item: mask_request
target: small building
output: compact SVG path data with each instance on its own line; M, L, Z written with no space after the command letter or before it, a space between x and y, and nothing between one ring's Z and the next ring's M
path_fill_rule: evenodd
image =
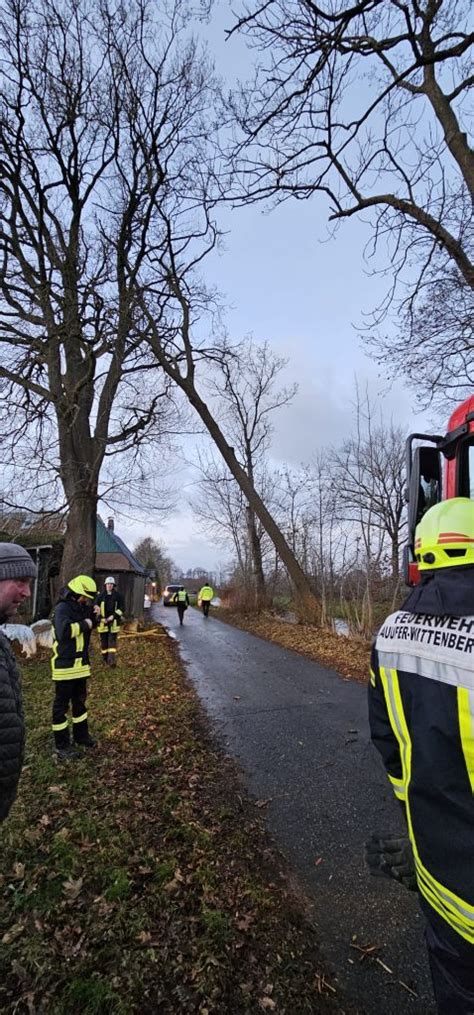
M147 571L134 556L127 546L115 532L113 518L109 518L106 526L98 515L97 519L96 542L96 564L94 576L97 582L98 587L102 588L106 577L113 576L117 584L117 588L123 596L124 600L125 616L143 619L145 588L147 577Z

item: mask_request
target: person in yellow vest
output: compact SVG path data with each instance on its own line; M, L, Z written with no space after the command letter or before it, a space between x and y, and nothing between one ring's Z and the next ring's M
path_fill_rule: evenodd
M123 598L116 588L115 578L110 576L105 579L104 590L96 599L96 604L99 608L99 631L102 657L105 662L112 667L116 666L118 631L123 618L124 608Z
M206 579L206 581L200 590L198 594L198 605L200 605L202 609L204 617L208 617L210 604L214 596L214 592L212 588Z
M177 606L177 610L179 618L180 625L183 625L184 614L186 610L189 605L189 598L186 590L184 587L180 587L173 597L173 602L175 602Z
M92 605L97 589L95 581L87 575L79 575L71 580L61 593L53 614L53 625L55 638L51 663L52 677L55 684L55 697L53 703L52 726L57 756L61 761L81 757L76 747L95 748L96 742L89 734L86 702L87 692L87 680L91 672L89 654L89 645L92 627L97 624L98 612ZM68 711L70 704L72 712L73 745L70 741Z

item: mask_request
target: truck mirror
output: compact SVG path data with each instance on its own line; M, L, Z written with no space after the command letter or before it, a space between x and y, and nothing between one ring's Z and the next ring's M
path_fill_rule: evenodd
M436 447L420 446L414 449L408 496L408 515L409 541L413 543L416 526L426 511L442 499L442 477L440 453Z

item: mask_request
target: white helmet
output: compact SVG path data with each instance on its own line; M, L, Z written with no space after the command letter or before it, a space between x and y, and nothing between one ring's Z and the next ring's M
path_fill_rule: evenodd
M116 584L115 579L113 576L107 576L105 580L105 585L110 584Z

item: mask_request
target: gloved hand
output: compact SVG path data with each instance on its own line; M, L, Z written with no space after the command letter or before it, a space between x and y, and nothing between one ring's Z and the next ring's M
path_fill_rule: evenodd
M89 629L92 629L93 623L91 619L89 618L84 618L84 621L86 625L87 625Z
M384 876L396 880L409 890L417 890L417 885L412 847L408 837L397 837L389 834L383 835L373 833L371 837L365 844L366 858L371 873L375 876Z

